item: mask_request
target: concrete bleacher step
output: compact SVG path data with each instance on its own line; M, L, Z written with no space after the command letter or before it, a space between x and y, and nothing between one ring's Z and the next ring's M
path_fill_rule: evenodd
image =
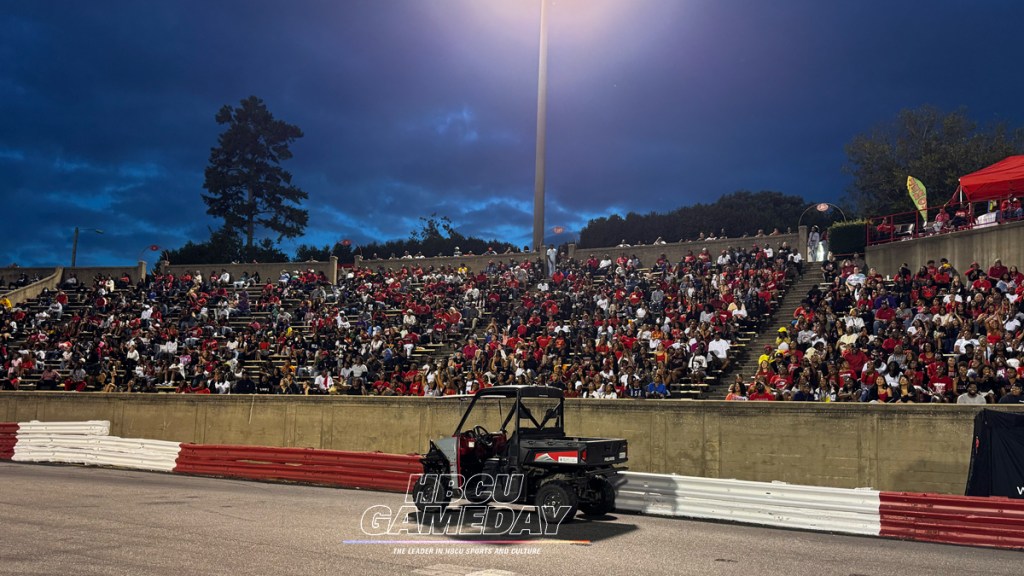
M764 325L762 330L746 342L746 352L741 360L736 363L734 370L745 381L752 379L758 368L758 358L762 353L765 345L774 344L778 328L784 325L788 327L796 309L812 287L819 284L819 277L812 272L806 272L803 276L797 279L788 286L785 296L773 308L773 312ZM723 389L721 393L723 398L725 393Z

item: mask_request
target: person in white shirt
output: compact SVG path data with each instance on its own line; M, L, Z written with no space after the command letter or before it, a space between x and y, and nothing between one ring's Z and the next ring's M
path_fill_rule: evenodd
M334 382L329 372L325 370L319 373L314 380L314 387L321 393L326 393L334 386Z
M847 333L851 333L858 334L865 324L863 319L859 316L856 308L851 308L848 316L843 318Z
M711 342L708 343L708 350L717 360L720 364L719 368L723 370L729 366L730 360L728 356L728 352L731 346L729 341L722 339L720 334L716 332Z
M851 287L855 287L863 285L866 279L865 275L860 271L860 268L855 266L852 273L847 277L846 282L847 286Z
M988 403L984 395L980 394L976 383L970 382L968 386L967 392L958 396L956 404L977 405L984 405Z
M220 394L230 394L231 384L230 380L226 377L220 377L215 381L213 386L215 393Z
M368 372L368 368L365 363L365 362L358 358L355 363L351 367L351 375L353 379L357 378L361 378Z
M979 344L979 340L973 337L968 330L962 331L960 337L955 342L953 346L953 351L958 354L963 354L967 353L966 346L971 345L976 349Z

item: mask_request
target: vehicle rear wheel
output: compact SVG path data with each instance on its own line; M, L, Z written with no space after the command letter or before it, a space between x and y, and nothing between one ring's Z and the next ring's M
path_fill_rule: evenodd
M421 476L414 485L413 494L414 502L418 511L425 514L442 514L449 505L451 497L450 487L445 484L442 475L428 473Z
M580 503L580 509L585 515L592 516L602 516L615 511L615 499L616 495L614 487L609 480L603 477L595 477L590 482L589 488L594 494L593 498Z
M567 484L559 481L554 481L543 484L538 490L535 497L535 505L544 521L549 522L569 521L575 516L578 505L577 494Z

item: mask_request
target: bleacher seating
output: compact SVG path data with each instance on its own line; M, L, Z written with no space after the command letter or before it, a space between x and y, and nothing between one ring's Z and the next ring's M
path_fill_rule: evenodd
M661 383L673 398L700 398L723 378L781 296L794 272L788 247L763 245L714 257L702 251L675 263L660 260L646 265L624 253L602 266L602 259L562 262L554 277L546 277L538 261L495 258L484 270L469 271L454 261L450 267L422 270L412 261L398 271L364 267L350 270L333 286L311 271L283 271L280 278L243 280L219 277L217 273L175 276L158 273L141 282L99 277L40 297L2 312L0 358L4 365L0 387L23 390L40 389L135 392L440 395L471 392L481 386L517 383L544 383L565 388L568 396L603 397L656 396ZM729 341L724 362L712 352Z

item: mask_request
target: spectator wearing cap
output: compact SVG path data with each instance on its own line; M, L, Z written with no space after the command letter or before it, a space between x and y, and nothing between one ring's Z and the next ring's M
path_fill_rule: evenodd
M977 275L977 279L972 282L971 287L972 291L980 292L984 294L990 293L992 289L992 283L987 273L983 271L979 271Z
M873 334L877 335L881 334L885 326L887 325L895 319L896 313L894 309L890 307L889 301L884 299L880 301L880 306L875 312L875 316L873 324Z

